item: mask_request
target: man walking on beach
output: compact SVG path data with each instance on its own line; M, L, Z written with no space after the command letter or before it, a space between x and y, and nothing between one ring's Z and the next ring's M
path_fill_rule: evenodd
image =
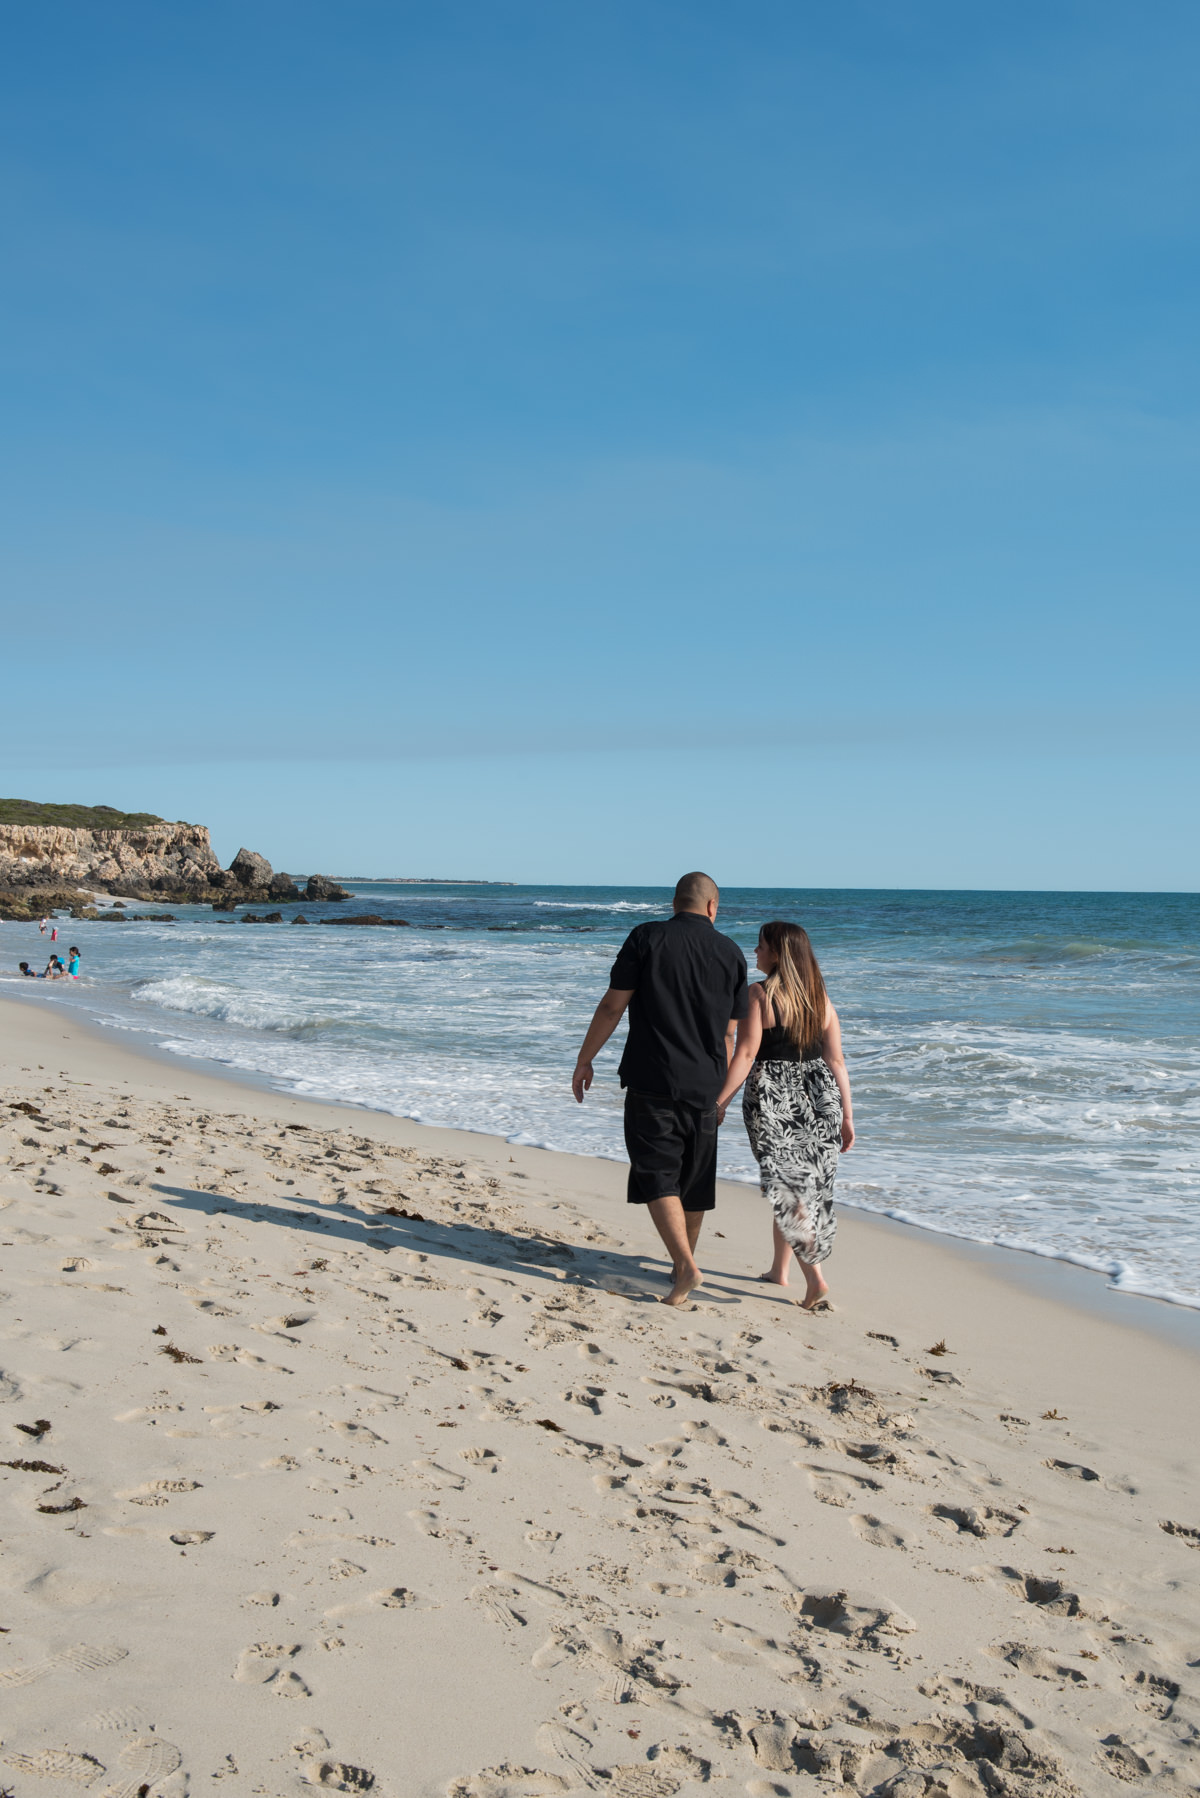
M618 1074L626 1091L624 1129L630 1164L628 1200L646 1205L674 1266L673 1285L664 1302L677 1307L703 1280L694 1256L705 1212L715 1208L717 1140L716 1099L723 1083L736 1032L749 1010L746 962L736 943L714 930L720 892L710 876L696 871L680 878L674 893L674 917L637 925L623 944L580 1051L571 1084L579 1103L593 1082L593 1060L629 1007L629 1031Z

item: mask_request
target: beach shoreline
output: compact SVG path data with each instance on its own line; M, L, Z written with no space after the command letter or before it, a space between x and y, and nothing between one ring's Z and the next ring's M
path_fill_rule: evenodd
M1115 1286L1097 1269L1038 1251L985 1243L909 1219L899 1219L849 1201L838 1200L842 1236L862 1230L900 1241L915 1242L948 1257L949 1278L956 1258L1024 1291L1083 1312L1121 1328L1145 1331L1200 1356L1200 1307ZM136 1081L157 1069L157 1083L168 1088L180 1069L191 1079L216 1084L204 1089L213 1104L231 1107L246 1094L292 1102L341 1116L394 1119L417 1133L414 1142L427 1141L432 1152L561 1157L569 1167L582 1162L619 1169L624 1180L623 1160L521 1144L488 1132L432 1125L350 1101L292 1094L260 1074L162 1050L142 1037L131 1043L124 1031L54 1007L53 995L0 989L0 1042L7 1042L11 1026L3 1016L9 1003L62 1022L61 1036L70 1054L78 1048L77 1038L113 1059ZM757 1193L748 1183L722 1179L717 1183L723 1195ZM0 1073L7 1068L8 1052L0 1048Z

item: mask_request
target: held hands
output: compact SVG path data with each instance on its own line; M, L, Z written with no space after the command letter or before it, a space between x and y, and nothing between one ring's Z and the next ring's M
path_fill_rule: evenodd
M716 1107L716 1117L718 1128L724 1123L729 1101L722 1103L718 1103Z
M592 1062L582 1060L577 1064L572 1077L572 1091L577 1102L582 1104L585 1092L589 1090L593 1082L594 1072Z

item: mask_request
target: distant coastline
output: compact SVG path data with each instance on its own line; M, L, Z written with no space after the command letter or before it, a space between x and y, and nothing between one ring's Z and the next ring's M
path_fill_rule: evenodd
M336 878L341 882L348 882L354 885L451 885L505 887L516 886L516 882L485 879L476 880L459 878L429 877L368 877L344 875Z

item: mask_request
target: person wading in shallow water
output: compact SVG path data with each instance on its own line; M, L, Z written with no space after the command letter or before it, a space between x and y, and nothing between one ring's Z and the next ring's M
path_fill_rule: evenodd
M682 876L675 889L673 918L640 924L629 934L612 968L609 989L600 1001L579 1053L571 1087L580 1104L593 1081L593 1060L629 1008L629 1030L618 1073L626 1091L624 1129L630 1161L628 1201L646 1206L671 1259L674 1277L665 1304L679 1306L703 1280L694 1256L704 1215L715 1207L717 1139L716 1101L749 1006L746 961L736 943L714 930L720 895L710 876L697 872Z

